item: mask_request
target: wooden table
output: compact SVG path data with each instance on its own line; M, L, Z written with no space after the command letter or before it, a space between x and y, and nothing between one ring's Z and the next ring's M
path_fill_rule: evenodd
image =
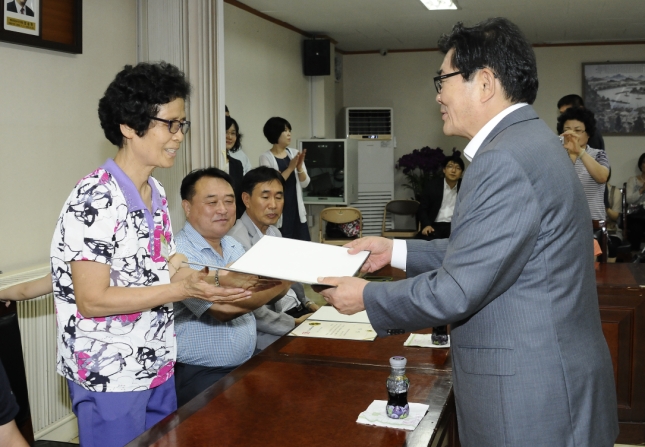
M644 264L621 263L615 264L607 263L597 266L596 277L601 318L603 332L607 341L613 363L618 403L618 412L620 431L617 443L626 444L645 444L645 268Z
M284 337L238 368L130 444L134 446L197 445L238 446L311 446L350 445L431 447L444 445L459 446L451 376L450 349L428 349L402 346L409 334L378 338L374 342ZM402 354L408 361L406 373L410 380L409 401L429 404L428 413L414 432L363 425L354 422L374 399L387 400L385 382L390 372L389 357ZM405 277L404 272L387 267L380 274L400 279Z
M450 350L402 347L407 335L399 335L370 342L284 337L228 375L130 444L134 446L158 445L279 446L303 445L314 446L345 445L401 446L418 446L439 445L446 439L456 446L454 403L451 392ZM429 404L429 411L415 432L361 425L355 422L359 414L375 399L387 400L385 381L389 373L389 357L398 354L408 357L407 374L411 382L409 401Z

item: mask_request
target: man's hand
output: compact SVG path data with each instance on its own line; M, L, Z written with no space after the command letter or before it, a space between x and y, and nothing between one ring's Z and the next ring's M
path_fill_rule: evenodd
M305 307L309 310L313 312L318 311L316 310L320 309L320 306L316 304L312 301L308 301Z
M306 314L298 318L294 319L295 323L296 326L300 325L303 322L310 316L313 314L311 313L307 314Z
M362 251L367 250L371 252L361 269L362 272L366 272L368 273L376 271L390 264L392 256L393 240L380 237L365 237L353 241L345 245L344 247L350 248L349 254L356 254Z
M240 288L254 292L258 292L272 288L281 284L281 281L275 279L260 277L253 275L225 270L219 270L219 281L221 286L227 287Z
M421 232L423 234L421 235L427 236L435 231L433 227L428 225L429 226L424 227Z
M368 282L364 279L353 277L327 277L318 279L319 283L332 285L337 287L327 288L319 292L325 299L328 302L342 314L350 315L365 310L363 298L363 291Z
M183 288L185 298L193 297L212 302L235 302L241 300L251 298L252 292L239 287L218 287L205 282L208 275L208 268L204 268L203 270L195 272L181 281Z

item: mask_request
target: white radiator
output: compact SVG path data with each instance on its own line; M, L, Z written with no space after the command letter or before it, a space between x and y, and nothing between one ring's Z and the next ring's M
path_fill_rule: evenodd
M58 437L55 432L60 431L62 425L75 425L66 380L56 372L56 345L57 333L53 299L53 294L48 294L32 300L17 302L18 315L27 380L32 421L35 439L54 439ZM0 288L42 277L50 272L49 265L20 272L0 275ZM62 433L63 440L68 441L74 437ZM62 431L69 432L69 428Z

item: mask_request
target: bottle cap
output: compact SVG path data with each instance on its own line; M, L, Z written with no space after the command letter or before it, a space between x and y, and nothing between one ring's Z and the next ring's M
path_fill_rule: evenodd
M390 363L391 367L396 368L404 368L406 365L407 361L405 357L399 356L394 356L390 358Z

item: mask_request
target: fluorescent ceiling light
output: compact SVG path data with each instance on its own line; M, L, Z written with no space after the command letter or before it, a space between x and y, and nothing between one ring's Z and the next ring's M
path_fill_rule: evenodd
M458 9L454 2L451 0L421 0L421 1L427 9L432 10L454 10Z

